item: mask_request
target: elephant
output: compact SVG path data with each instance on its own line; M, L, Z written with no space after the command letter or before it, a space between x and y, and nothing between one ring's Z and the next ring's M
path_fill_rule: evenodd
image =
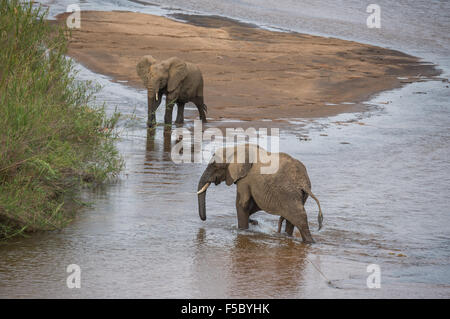
M281 233L282 224L285 219L284 217L280 216L278 223L278 227L277 232L280 233Z
M312 192L310 180L305 167L300 161L285 153L270 153L258 145L248 144L240 145L217 150L199 180L197 190L199 215L201 220L206 220L206 191L212 182L218 185L225 180L227 186L237 184L236 207L239 229L247 229L249 225L249 216L258 211L263 210L269 214L278 215L287 220L287 224L292 225L292 231L287 231L291 236L295 225L300 231L303 242L308 243L314 242L309 229L306 212L304 206L306 200L309 195L316 201L319 210L318 219L319 231L322 226L323 216L319 201ZM262 168L267 166L267 158L273 158L277 155L278 163L278 171L268 174L264 174ZM235 161L236 158L241 158L239 154L244 148L245 154L245 160ZM257 153L258 157L250 155Z
M146 55L140 59L136 67L137 72L147 90L148 100L148 127L152 127L156 122L155 113L161 102L162 95L166 95L166 106L164 120L165 124L172 124L172 117L173 107L176 102L178 108L176 120L175 124L182 124L184 121L184 107L186 103L193 102L198 109L201 121L205 124L206 120L207 105L204 103L203 90L203 77L199 68L194 64L182 61L180 58L174 57L158 62L150 55Z
M288 235L293 236L294 226L289 220L286 220L285 231ZM278 227L277 232L280 233L281 233L282 224L285 219L284 217L280 216L278 223ZM303 199L303 203L304 205L308 196L307 194Z

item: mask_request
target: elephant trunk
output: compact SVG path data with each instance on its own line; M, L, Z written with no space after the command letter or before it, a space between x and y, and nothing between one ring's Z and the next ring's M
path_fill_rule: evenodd
M156 102L158 102L160 97L158 96L159 90L160 89L159 86L158 82L154 83L153 82L155 81L150 81L148 89L149 93L153 100L153 96L155 98Z
M206 189L209 187L210 183L208 180L209 175L206 170L201 177L199 182L198 185L198 190L197 195L198 193L198 198L199 216L202 221L206 220Z

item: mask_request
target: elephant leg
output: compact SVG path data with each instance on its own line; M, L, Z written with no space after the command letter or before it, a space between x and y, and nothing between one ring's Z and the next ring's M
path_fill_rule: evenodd
M311 235L308 224L307 220L306 213L303 208L304 215L299 216L295 216L292 222L299 230L303 241L305 243L314 243L314 241Z
M294 229L294 225L288 220L286 220L285 231L289 236L292 236L293 234Z
M285 231L289 236L292 236L294 229L294 225L288 220L281 216L280 216L278 224L278 228L277 232L280 233L281 233L282 224L284 220L286 220Z
M168 124L172 124L173 108L176 102L176 100L175 96L171 95L168 95L166 98L166 106L164 119L164 123L168 125Z
M307 227L299 228L303 242L306 243L313 243L315 242L312 237L310 233L308 225Z
M260 210L256 203L253 199L254 198L250 198L250 199L247 206L247 210L250 216L254 213ZM249 217L249 223L251 223L253 225L258 225L258 221L253 219L250 219Z
M153 101L153 97L149 94L148 95L148 117L147 126L150 127L154 126L156 123L156 116L155 114L160 102L158 103L159 102L154 103Z
M278 223L278 228L277 232L280 233L281 233L282 224L284 220L286 220L285 231L289 236L292 236L293 234L294 229L294 225L288 220L285 218L281 216L280 217Z
M292 236L294 231L294 225L290 222L287 219L286 221L285 232L290 236ZM306 192L302 192L302 200L303 206L304 208L304 204L305 204L308 197L308 195ZM306 225L308 226L308 224L306 221ZM309 232L309 227L308 229L308 234ZM306 211L305 214L306 216Z
M278 228L277 232L280 233L281 233L282 224L285 219L284 217L280 216L278 223Z
M177 105L177 115L175 123L178 124L183 124L184 120L184 109L185 103L178 102Z
M294 227L295 227L290 221L286 219L285 232L286 233L290 236L292 236L294 231ZM278 233L282 232L281 231L282 223L285 218L284 217L280 217L280 219L278 227ZM305 192L303 192L302 197L302 201L303 205L304 205L308 197L308 194Z
M248 229L249 227L249 214L247 210L240 204L239 200L239 196L238 194L236 201L236 205L238 224L238 228L241 229Z
M248 229L249 225L249 216L253 213L259 209L254 201L251 197L250 192L247 186L237 184L236 208L238 221L238 229Z
M197 108L199 112L199 116L203 123L205 123L207 122L206 118L206 114L207 108L205 104L204 105L204 101L203 97L196 97L193 101Z
M288 206L288 211L283 214L284 216L288 216L289 219L286 218L286 231L288 235L292 228L291 236L293 231L294 226L298 228L300 232L303 242L308 243L314 243L313 239L310 232L307 219L307 215L303 205L300 201L296 203ZM289 224L294 225L290 228Z

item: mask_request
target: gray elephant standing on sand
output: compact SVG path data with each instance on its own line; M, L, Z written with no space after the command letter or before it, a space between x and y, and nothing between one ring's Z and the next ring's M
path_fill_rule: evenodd
M312 197L317 203L319 209L318 222L320 231L322 225L323 217L319 201L311 191L311 184L305 166L299 161L284 153L270 153L256 145L246 144L224 149L219 149L203 173L198 184L198 193L199 215L202 220L206 220L206 191L211 183L220 184L223 180L228 185L237 184L236 208L239 229L247 229L249 225L249 216L258 211L263 210L270 214L279 215L292 225L298 228L305 243L310 243L314 242L309 230L306 211L304 205L308 196ZM262 167L267 167L268 160L274 156L278 156L278 170L270 174L263 174ZM235 160L245 147L245 160L239 163ZM251 155L258 151L259 156ZM253 158L258 160L249 160Z
M145 55L138 63L136 67L137 73L139 75L148 91L148 127L153 126L156 122L155 113L161 102L162 95L166 95L166 106L164 120L165 124L172 124L172 117L173 107L176 102L178 110L175 124L181 124L184 122L184 105L189 102L193 102L197 106L201 120L205 123L207 107L204 103L203 90L203 78L199 67L189 62L185 62L176 57L172 57L166 60L158 62L151 55Z

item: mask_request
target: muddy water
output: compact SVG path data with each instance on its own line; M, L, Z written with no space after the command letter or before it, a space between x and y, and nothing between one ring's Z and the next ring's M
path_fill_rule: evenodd
M205 164L176 164L171 161L169 150L176 140L159 125L154 135L145 130L146 110L145 91L132 89L89 71L80 66L80 78L95 79L105 87L96 99L106 102L111 111L115 106L125 115L136 114L137 121L124 120L120 123L124 130L118 146L126 161L126 168L118 182L83 195L94 205L79 214L71 225L62 231L15 239L0 245L0 297L9 297L268 297L280 298L317 297L450 297L450 220L448 195L450 191L450 116L448 83L435 81L412 84L398 90L382 93L370 102L370 111L363 114L344 114L338 117L307 122L297 118L281 130L280 149L303 161L308 169L315 194L320 198L324 214L324 229L317 233L317 207L309 200L306 207L316 245L304 246L298 236L291 238L276 234L277 218L259 211L255 216L260 224L245 231L238 230L234 205L235 188L223 185L209 187L207 197L207 221L203 222L198 218L196 186ZM81 266L81 289L68 289L66 285L66 268L70 263ZM368 264L378 264L381 270L381 289L367 289ZM430 53L445 71L449 69L444 56L440 59L439 50L431 46ZM162 107L157 114L158 121L162 123ZM192 123L187 121L186 127L192 130Z

